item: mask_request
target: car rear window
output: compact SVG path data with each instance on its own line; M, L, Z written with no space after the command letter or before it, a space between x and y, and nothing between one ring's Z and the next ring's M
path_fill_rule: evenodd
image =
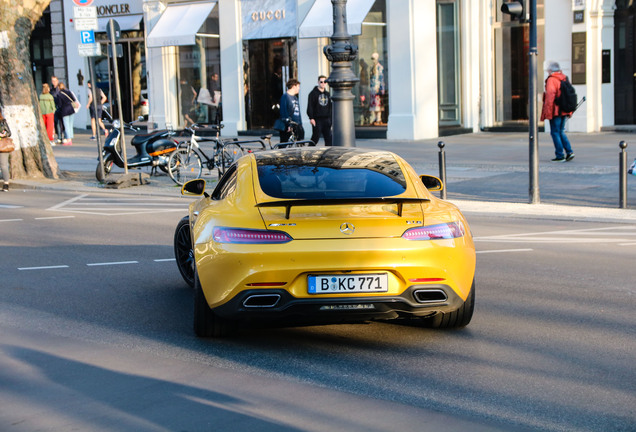
M393 196L403 193L406 189L405 176L392 153L331 147L324 149L290 149L256 154L258 175L261 188L266 194L276 198L291 199L369 198Z

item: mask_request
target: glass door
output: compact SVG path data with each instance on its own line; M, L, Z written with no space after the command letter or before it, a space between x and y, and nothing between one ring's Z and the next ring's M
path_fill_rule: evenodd
M122 104L123 120L127 122L135 121L140 117L147 117L148 112L145 46L143 39L134 38L122 39L115 44L120 47L115 49L122 55L116 57L119 76ZM108 57L95 57L95 78L97 87L101 89L108 98L109 110L115 119L119 117L113 66L111 56L110 43L102 39L103 51L109 53Z
M439 126L458 126L461 122L460 107L461 85L461 79L459 31L460 27L458 23L459 19L458 6L456 1L438 0L437 7L437 52L438 84Z
M285 89L285 84L289 79L297 77L297 61L296 38L281 38L279 39L262 39L243 41L244 61L245 103L247 126L248 130L271 129L279 114L279 105L280 99Z
M636 124L636 45L635 41L636 35L636 6L629 4L633 2L626 0L618 0L616 3L617 10L615 12L615 37L614 41L615 47L615 87L614 91L615 97L615 124Z
M529 99L528 89L529 79L529 24L510 20L510 16L500 11L500 2L493 4L496 21L494 25L494 43L495 63L494 67L495 79L495 120L498 125L515 124L519 123L527 124L529 117L528 107ZM544 10L543 6L544 0L537 0L537 43L539 47L543 46ZM542 66L544 62L543 50L539 48L537 62L538 66L537 75L538 91L540 95L543 80Z

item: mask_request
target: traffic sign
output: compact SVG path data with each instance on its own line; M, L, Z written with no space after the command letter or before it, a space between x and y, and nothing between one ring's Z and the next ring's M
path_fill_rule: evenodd
M93 30L89 30L85 31L81 31L80 34L80 39L82 44L88 44L95 43L95 39L94 32Z
M80 18L97 18L97 7L94 6L90 7L82 7L74 6L73 11L74 9L74 17L75 19Z
M80 56L88 57L95 56L102 56L101 48L99 43L84 43L82 44L78 44L78 52Z
M107 35L111 42L115 42L119 40L121 32L120 31L120 27L117 21L111 18L108 22L106 29ZM111 33L111 23L112 21L112 26L114 30L114 34L112 36Z
M98 30L98 22L97 18L75 18L74 21L75 31Z

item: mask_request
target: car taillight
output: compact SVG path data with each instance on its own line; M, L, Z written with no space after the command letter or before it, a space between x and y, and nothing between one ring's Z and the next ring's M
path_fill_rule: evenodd
M465 234L464 224L458 221L457 222L445 223L427 226L413 228L405 231L402 237L408 240L426 240L449 239L461 237Z
M285 243L292 240L291 236L283 232L277 231L244 229L221 227L215 227L213 231L213 240L220 243L256 244L272 244Z

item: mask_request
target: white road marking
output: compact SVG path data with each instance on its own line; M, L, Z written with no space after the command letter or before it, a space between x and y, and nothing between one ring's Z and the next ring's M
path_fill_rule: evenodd
M26 267L18 268L18 270L33 270L50 269L69 268L69 266L67 265L59 265L57 266L50 266L30 267Z
M0 208L13 209L17 208L21 208L24 206L14 205L4 204L0 204Z
M75 218L75 216L71 215L67 216L62 216L44 217L40 217L34 219L36 220L45 220L56 219Z
M0 220L0 222L12 222L23 221L23 219L3 219L5 220Z
M123 261L121 262L115 262L95 263L88 263L85 265L90 266L100 266L117 265L136 264L140 263L137 261Z
M176 261L176 259L174 258L170 258L168 259L155 259L154 262L161 262Z
M524 252L533 251L533 249L504 249L502 250L494 250L476 251L477 254L498 253L502 253L517 252Z
M636 243L620 243L619 246L636 246Z
M474 241L485 242L514 243L576 244L587 243L615 243L624 244L631 243L636 235L636 225L629 225L625 226L613 226L609 227L553 231L528 233L508 234L491 236L475 237Z
M187 208L189 202L180 197L173 198L167 197L161 197L157 198L151 197L94 197L87 194L83 194L46 209L50 211L58 211L106 216L111 216L128 215L167 212L184 212Z

